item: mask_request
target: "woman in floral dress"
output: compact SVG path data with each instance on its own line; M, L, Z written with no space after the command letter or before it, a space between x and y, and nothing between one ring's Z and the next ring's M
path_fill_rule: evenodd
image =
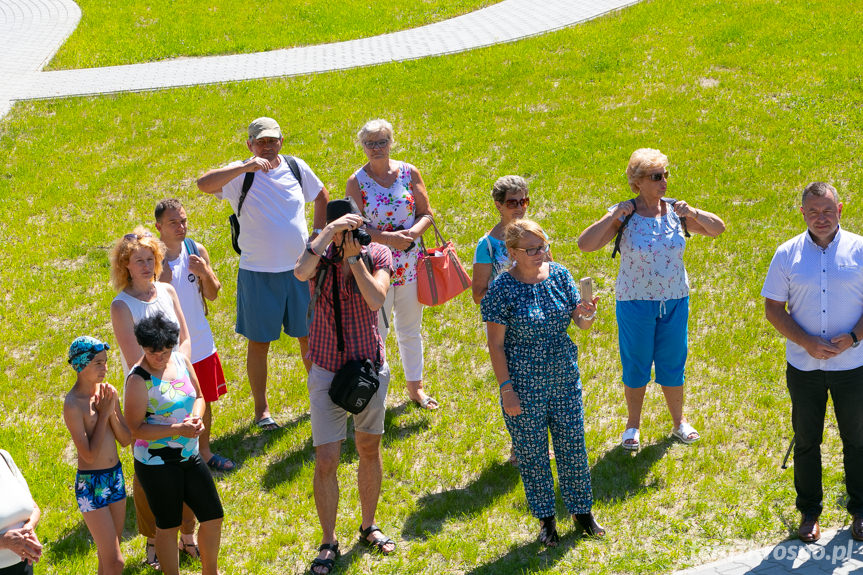
M632 153L626 172L629 184L636 197L611 206L603 217L583 231L578 240L579 249L587 252L596 251L613 240L626 221L619 240L615 240L615 250L620 249L621 262L615 289L620 353L628 418L620 444L624 449L634 451L640 447L640 417L647 384L651 378L651 368L655 368L655 380L661 387L673 421L672 435L687 444L699 440L699 434L683 415L684 372L687 355L687 333L689 306L689 283L683 260L688 232L715 238L725 230L725 224L716 214L689 206L685 201L664 200L668 179L668 158L658 150L643 148Z
M390 159L390 153L393 143L393 127L387 120L377 119L366 123L358 133L358 138L368 159L367 163L347 180L346 195L353 198L371 224L367 228L374 242L387 246L391 249L394 272L385 303L381 311L388 321L378 321L381 338L386 341L389 318L394 311L393 323L402 361L409 397L424 409L437 409L438 401L426 394L423 385L423 343L421 334L423 305L418 302L416 269L418 250L415 244L431 223L432 214L425 185L418 169L409 163Z

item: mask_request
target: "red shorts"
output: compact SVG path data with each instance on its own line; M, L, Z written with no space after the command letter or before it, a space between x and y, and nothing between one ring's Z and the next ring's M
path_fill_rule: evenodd
M212 402L216 400L227 392L226 382L218 353L216 352L200 361L193 364L194 369L204 398L206 402Z

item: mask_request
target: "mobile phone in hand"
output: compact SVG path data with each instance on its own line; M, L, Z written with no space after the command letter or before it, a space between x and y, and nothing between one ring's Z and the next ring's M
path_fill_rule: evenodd
M579 282L579 289L582 300L588 302L592 302L593 298L593 282L591 277L583 277Z

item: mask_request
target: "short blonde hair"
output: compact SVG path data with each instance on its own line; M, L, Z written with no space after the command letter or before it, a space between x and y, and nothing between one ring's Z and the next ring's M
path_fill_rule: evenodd
M131 284L131 279L128 269L128 265L132 254L138 249L143 247L151 250L155 257L154 276L154 281L161 275L162 265L166 250L165 245L143 226L137 226L133 233L124 236L118 240L112 249L110 256L112 285L117 292L121 292Z
M528 185L526 180L522 177L518 175L506 175L497 179L494 184L492 190L492 195L495 202L502 203L506 200L506 196L511 192L523 191L526 195L528 192Z
M392 144L394 141L394 134L392 124L386 120L382 119L373 119L364 124L357 134L358 143L363 144L368 136L372 134L385 133Z
M667 156L657 149L645 148L641 148L634 151L630 157L626 172L629 185L634 193L638 193L639 190L635 182L649 171L659 168L666 168L669 163Z
M547 236L541 226L537 223L528 219L516 219L508 224L504 231L504 240L511 259L511 252L518 247L519 241L528 234L532 234L539 238L545 242Z

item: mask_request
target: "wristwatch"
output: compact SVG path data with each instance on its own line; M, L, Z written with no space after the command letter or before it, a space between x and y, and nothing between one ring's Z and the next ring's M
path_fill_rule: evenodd
M352 264L356 264L359 260L359 256L353 255L355 256L350 256L347 258L347 262L352 265Z
M851 347L855 348L859 346L860 342L857 337L853 330L848 333L851 337L853 342L851 346Z

